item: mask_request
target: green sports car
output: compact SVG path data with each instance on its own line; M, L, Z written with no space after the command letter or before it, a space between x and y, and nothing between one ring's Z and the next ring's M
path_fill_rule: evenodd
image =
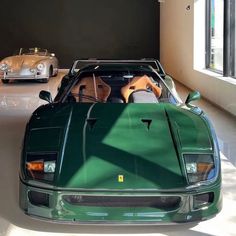
M180 100L171 77L166 74L158 61L150 60L129 61L95 60L87 61L76 61L69 72L63 79L57 95L53 101L50 93L46 91L41 91L39 96L49 104L40 106L32 115L26 127L21 163L20 178L20 206L26 214L44 219L68 223L117 224L151 224L180 223L205 220L215 216L222 208L220 155L216 136L211 124L203 111L190 103L200 98L200 94L196 92L190 93L185 103Z

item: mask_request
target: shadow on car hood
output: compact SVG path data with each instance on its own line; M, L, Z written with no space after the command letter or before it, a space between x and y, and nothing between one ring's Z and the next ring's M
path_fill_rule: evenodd
M50 106L46 106L38 110L34 115L30 123L31 134L28 144L28 151L58 151L57 171L55 181L56 186L64 188L71 188L91 190L126 190L130 189L135 190L169 189L185 187L187 185L183 166L182 151L213 150L208 132L201 117L191 112L169 104L107 104L100 103L92 104L69 104ZM41 146L34 141L41 138Z

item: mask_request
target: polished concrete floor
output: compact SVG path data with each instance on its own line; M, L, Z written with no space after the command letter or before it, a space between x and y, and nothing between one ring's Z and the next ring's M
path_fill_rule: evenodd
M18 175L21 147L25 126L33 110L44 102L39 100L38 94L41 89L50 90L54 96L63 73L59 73L57 77L51 79L48 84L44 84L33 82L15 82L7 85L0 83L0 184L0 236L13 236L62 235L88 235L92 234L105 235L137 235L141 236L158 235L203 235L207 236L214 235L219 235L223 236L230 235L236 235L236 118L231 116L204 100L198 101L198 105L206 111L213 122L218 136L221 149L223 180L223 187L224 203L223 210L213 219L197 224L188 224L172 226L125 226L127 227L115 226L106 227L100 226L90 226L66 225L44 222L33 219L25 215L18 207ZM177 89L184 101L187 95L188 90L180 84L177 84Z

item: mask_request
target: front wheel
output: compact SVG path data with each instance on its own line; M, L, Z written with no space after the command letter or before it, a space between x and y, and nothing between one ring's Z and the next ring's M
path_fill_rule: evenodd
M58 75L58 69L55 69L55 73L54 74L54 70L52 66L52 76L55 77Z
M2 79L2 83L4 84L8 84L9 83L9 79Z
M54 67L50 66L49 71L49 78L52 77L53 77L53 68Z
M50 78L51 76L52 78L53 73L53 69L51 65L48 72L48 76L50 77L42 79L39 81L43 83L48 83Z

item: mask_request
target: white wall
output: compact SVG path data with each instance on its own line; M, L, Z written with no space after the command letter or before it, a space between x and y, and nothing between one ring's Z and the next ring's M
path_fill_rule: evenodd
M233 114L236 115L236 79L229 78L225 78L217 74L204 70L205 58L205 0L165 0L165 2L161 4L161 43L160 47L161 51L161 57L160 59L167 73L173 76L174 78L193 90L197 90L201 92L202 96ZM190 10L185 9L190 5Z

